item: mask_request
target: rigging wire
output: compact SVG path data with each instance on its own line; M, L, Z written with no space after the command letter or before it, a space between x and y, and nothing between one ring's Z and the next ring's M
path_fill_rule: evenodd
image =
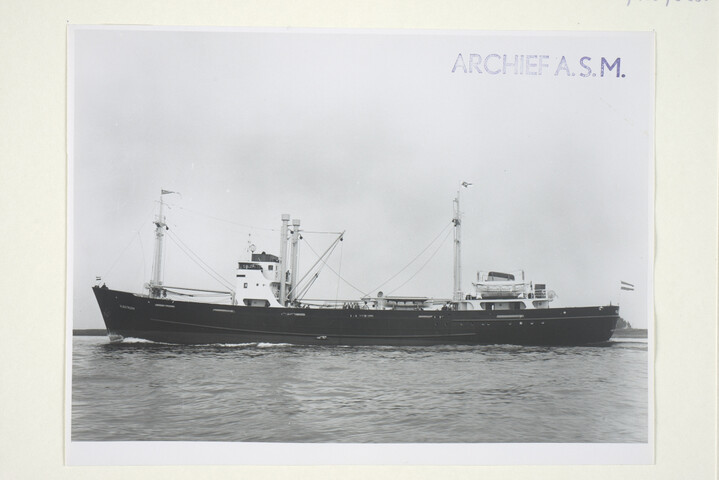
M301 284L308 275L322 262L324 266L328 266L326 258L330 257L340 241L342 240L342 237L338 237L322 255L318 255L318 259L301 279L296 283ZM318 277L321 270L320 266L315 274L315 279Z
M439 244L432 254L422 265L414 274L403 283L392 291L388 293L388 295L394 293L405 285L410 281L428 264L430 260L432 260L437 253L444 244L452 231L450 230L445 236Z
M432 246L443 233L452 225L452 220L444 226L437 236L432 239L430 243L421 251L408 263L400 270L380 285L369 290L369 292L373 292L381 288L385 285L391 281L404 271L411 265Z
M362 294L362 296L366 296L366 293L361 290L342 277L329 265L328 265L326 261L322 260L324 265L341 280L349 286L358 292ZM312 247L307 241L304 237L303 240L310 250L319 258L321 258L320 256Z
M201 259L201 257L197 254L175 234L168 230L169 238L175 242L182 250L184 248L188 250L184 252L207 273L228 289L233 290L231 283L225 279L209 265ZM192 257L187 251L194 255L194 260ZM182 245L177 244L178 241Z
M180 239L178 235L167 229L168 236L180 249L204 271L214 279L220 283L225 287L233 290L230 282L225 279L217 272L200 258L200 256L196 253Z
M308 282L308 283L303 289L298 296L298 300L302 300L307 292L308 292L310 288L314 283L318 277L320 272L316 272Z
M339 235L344 233L344 232L324 231L315 231L301 230L302 233L309 234L326 234Z
M326 265L326 261L324 261L324 257L331 255L332 251L336 248L337 244L342 240L342 233L325 251L322 255L320 255L318 259L307 271L304 276L297 281L297 286L299 286L305 279L315 268L322 260ZM295 290L293 288L291 291Z
M217 221L226 223L242 227L248 229L269 231L272 232L278 232L279 230L275 228L260 227L244 224L214 216L201 212L177 205L175 207L197 215L212 219Z
M139 237L140 231L145 224L147 216L147 214L143 219L142 223L139 226L135 231L130 240L123 249L115 260L111 266L102 277L103 278L110 274L117 264L122 257L135 240L135 234ZM150 213L150 219L154 213L154 206ZM144 267L144 251L143 253L143 269ZM143 278L147 278L143 274ZM142 242L141 247L142 249Z
M206 213L191 209L178 205L174 205L171 207L181 209L191 213L197 215L221 222L230 224L253 230L260 230L272 232L279 232L280 230L276 228L260 227L241 223L207 214ZM327 234L338 235L343 232L325 231L307 231L303 230L302 233L315 234ZM170 205L166 203L165 205Z
M355 290L360 293L363 297L387 284L408 268L415 262L431 247L436 243L443 233L447 232L445 236L440 242L437 247L430 256L411 277L389 293L393 293L413 279L427 264L437 253L451 233L451 230L447 231L452 224L450 220L442 229L429 243L426 247L422 250L408 263L401 269L387 280L378 286L365 292L349 282L329 265L323 261L326 267L341 280ZM318 258L320 257L305 238L305 242L310 249Z

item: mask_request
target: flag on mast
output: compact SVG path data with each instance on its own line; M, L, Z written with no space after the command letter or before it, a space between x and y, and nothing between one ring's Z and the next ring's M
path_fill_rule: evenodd
M178 192L176 192L162 189L161 191L161 195L176 193Z
M621 281L621 290L632 291L634 291L634 285L624 281Z

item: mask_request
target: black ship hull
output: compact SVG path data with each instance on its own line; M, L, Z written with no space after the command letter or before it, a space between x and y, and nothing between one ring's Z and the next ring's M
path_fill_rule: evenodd
M178 344L232 344L261 342L306 345L389 345L393 346L458 344L473 345L496 344L536 345L577 345L600 344L611 339L618 319L618 306L611 306L482 311L432 310L388 310L309 308L275 308L222 305L161 299L98 287L93 287L110 339L137 338L158 342Z

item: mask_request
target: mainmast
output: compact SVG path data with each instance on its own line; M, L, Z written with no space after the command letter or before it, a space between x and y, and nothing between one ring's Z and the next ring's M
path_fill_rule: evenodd
M453 202L454 212L453 220L452 220L454 227L454 266L453 271L454 275L453 290L453 301L460 302L463 298L463 294L461 284L461 221L460 198L460 188ZM473 184L466 182L462 182L461 186L465 188Z
M160 197L160 204L159 213L154 221L155 227L155 246L151 280L149 284L149 293L151 297L158 298L162 296L163 274L163 268L162 264L163 258L164 238L165 232L168 228L165 222L165 217L163 211L164 204L163 199L163 195L177 193L175 192L162 189Z
M462 297L461 278L461 225L460 202L459 190L453 202L454 214L452 222L454 226L454 259L453 272L454 276L453 289L453 300L456 302L461 301Z

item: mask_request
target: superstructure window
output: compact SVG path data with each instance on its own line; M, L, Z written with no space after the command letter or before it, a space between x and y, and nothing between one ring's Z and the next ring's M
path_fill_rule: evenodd
M243 270L262 270L262 269L261 265L256 264L252 263L240 262L238 264L238 269Z

